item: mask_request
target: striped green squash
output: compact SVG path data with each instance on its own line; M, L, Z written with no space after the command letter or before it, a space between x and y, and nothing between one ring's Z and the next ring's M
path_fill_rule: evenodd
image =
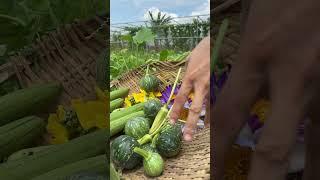
M149 92L153 92L157 90L158 90L160 81L155 75L146 74L148 75L146 75L141 79L139 83L140 83L140 86L144 91Z
M126 123L125 128L125 134L132 137L136 139L140 139L141 138L145 135L148 134L150 128L150 124L149 119L148 119L144 117L136 117L131 119Z

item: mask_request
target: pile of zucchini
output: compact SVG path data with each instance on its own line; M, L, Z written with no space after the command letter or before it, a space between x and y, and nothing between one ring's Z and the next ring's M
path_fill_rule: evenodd
M137 104L119 111L115 111L111 113L110 119L111 137L121 132L125 132L123 134L115 138L111 143L110 148L111 160L118 169L123 170L128 170L136 168L142 164L145 174L150 177L156 177L163 174L165 162L163 158L169 158L177 156L181 149L182 141L182 128L181 124L170 124L168 120L168 116L170 112L168 105L172 97L182 69L179 69L178 75L174 84L168 103L163 105L158 99L148 99L146 102ZM157 77L148 73L148 67L147 69L147 73L140 81L141 88L148 92L157 89L160 81L156 80ZM121 89L117 92L124 91L124 89Z

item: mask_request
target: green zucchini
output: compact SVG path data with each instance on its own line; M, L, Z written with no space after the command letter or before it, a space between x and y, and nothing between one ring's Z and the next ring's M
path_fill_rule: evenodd
M57 98L60 93L62 88L59 84L51 83L52 84L38 85L28 88L15 91L4 96L0 97L0 126L23 117L37 113L40 113L41 110L46 110L47 107Z
M48 146L43 146L35 147L31 148L23 149L12 154L8 157L7 161L11 161L16 160L30 156L33 156L38 153L42 151L48 150L49 149L53 147L55 145L46 145Z
M148 119L144 117L136 117L131 119L126 123L125 128L125 134L132 137L136 139L140 139L141 138L146 134L148 134L150 128L150 124L149 119Z
M176 123L176 124L173 125L169 124L164 127L159 134L159 135L155 143L156 143L156 146L157 150L162 156L167 157L173 157L177 155L180 152L182 143L182 136L181 125Z
M119 98L123 98L127 96L129 92L129 88L122 88L115 90L110 93L110 101L112 101Z
M136 153L143 157L143 163L144 171L146 175L152 177L156 177L161 175L164 169L164 161L161 156L161 155L155 152L147 151L142 149L138 147L136 147L132 150Z
M110 102L110 112L111 112L116 109L121 107L123 105L124 99L120 98L116 99Z
M56 169L50 171L34 178L31 179L33 180L64 180L68 177L76 173L84 172L93 173L98 173L107 174L107 165L109 164L105 155L98 155L100 156L93 157L75 162L70 164L65 165Z
M129 136L125 135L121 135L114 140L111 145L111 158L113 162L115 165L124 169L132 169L136 167L142 160L142 159L138 154L134 153L133 149L136 147L139 147L139 143L133 138Z
M15 121L8 124L0 127L0 159L2 159L7 156L19 150L24 148L31 147L32 144L33 146L34 141L38 139L45 131L45 124L44 120L34 116L30 116Z
M133 113L123 117L115 120L111 122L110 123L110 132L111 136L112 136L122 131L124 128L127 122L131 119L136 117L140 117L144 116L144 112L143 111L140 111Z
M92 157L104 154L106 150L105 143L109 141L108 131L106 129L102 129L91 133L74 139L69 142L64 144L56 145L48 150L40 152L33 156L22 158L18 160L14 161L10 161L2 164L0 164L0 179L7 180L22 180L31 179L42 174L46 173L50 171L68 164Z
M156 99L151 99L147 101L144 105L144 112L146 117L150 119L151 125L153 122L153 121L155 118L157 114L160 110L162 106L162 102L161 104L160 100Z
M137 104L136 104L132 106L122 109L124 110L115 111L110 114L110 120L113 121L117 119L125 116L135 112L143 110L144 106L145 103L139 103Z

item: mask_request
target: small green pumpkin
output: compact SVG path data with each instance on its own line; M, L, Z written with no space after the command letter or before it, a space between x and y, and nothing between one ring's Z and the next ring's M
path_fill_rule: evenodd
M134 148L140 146L138 142L133 138L129 136L125 135L121 135L114 140L111 145L111 158L114 164L124 169L132 169L136 167L142 160L141 156L140 156L133 151Z
M136 117L131 119L126 123L125 128L125 134L132 137L136 139L140 139L141 138L145 135L148 134L150 128L150 124L149 119L142 117Z
M180 151L181 150L182 140L182 136L181 125L176 123L176 124L173 125L169 124L164 127L161 131L156 141L156 147L158 152L163 156L168 158L176 156Z
M146 117L150 119L150 123L152 124L157 114L160 110L162 106L162 102L161 104L160 100L156 99L151 99L147 101L144 105L144 112Z
M140 81L140 85L141 89L142 89L147 92L150 93L148 92L153 92L157 90L159 86L160 80L154 75L152 75L148 74L144 76Z
M159 88L160 80L154 75L149 74L149 66L148 64L145 76L140 80L140 88L147 92L147 93L156 91Z

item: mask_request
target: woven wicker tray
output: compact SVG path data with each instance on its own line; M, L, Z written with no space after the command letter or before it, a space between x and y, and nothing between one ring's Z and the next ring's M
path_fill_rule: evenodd
M155 179L210 179L210 130L211 129L207 128L197 132L193 141L188 143L184 142L181 151L177 157L171 158L165 160L165 169L163 175ZM182 74L181 78L184 74L185 68L185 61L178 63L162 62L150 64L150 68L156 68L156 72L154 73L162 82L160 89L162 90L168 85L172 85L177 75L178 68L183 66ZM117 87L130 87L130 93L139 91L139 87L138 83L140 78L145 74L146 65L139 68L129 72L120 77L118 80L111 82L111 85ZM142 167L129 171L123 171L123 178L132 180L136 180L151 179L144 175L143 169Z

